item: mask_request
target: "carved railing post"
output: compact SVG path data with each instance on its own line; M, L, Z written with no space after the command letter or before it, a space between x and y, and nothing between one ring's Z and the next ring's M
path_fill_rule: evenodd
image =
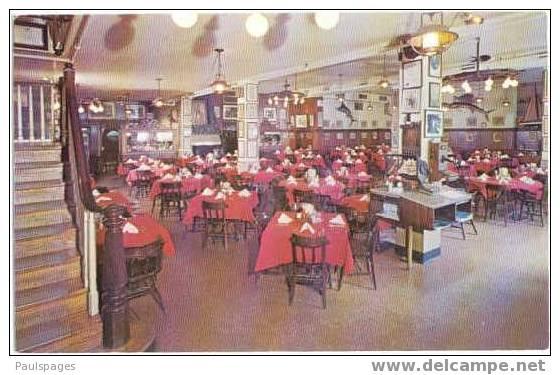
M130 332L128 316L127 282L126 256L123 247L123 239L122 230L124 223L122 216L125 210L123 206L111 205L104 210L104 215L103 222L106 230L103 254L102 287L102 307L101 311L103 323L103 344L105 348L112 349L119 348L126 344L130 336Z

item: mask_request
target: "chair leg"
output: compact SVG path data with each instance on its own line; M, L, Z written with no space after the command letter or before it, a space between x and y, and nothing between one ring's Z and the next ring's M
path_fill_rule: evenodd
M153 215L156 204L156 200L159 198L155 197L154 197L151 210L151 214Z
M322 303L323 309L326 309L326 291L327 293L326 284L326 280L323 280L322 284L321 295L322 299Z
M288 286L289 300L289 304L291 305L293 301L295 293L295 287L289 277L287 279Z
M339 271L337 287L337 290L340 291L341 289L342 281L344 273L344 267L342 266L340 266L338 271Z
M156 302L161 310L165 313L165 308L163 304L163 300L159 291L157 288L153 288L155 289L152 289L150 294L151 294L153 298Z
M464 227L464 223L462 221L460 222L462 234L463 240L466 240L466 236Z
M478 236L478 232L476 227L474 223L474 220L471 219L470 222L471 225L476 236L477 234Z
M371 270L371 275L372 281L374 288L374 290L377 290L376 283L375 269L373 259L371 258L369 259L368 260Z
M539 212L540 216L541 226L544 226L543 211L543 207L542 202L539 202L538 204L539 208Z

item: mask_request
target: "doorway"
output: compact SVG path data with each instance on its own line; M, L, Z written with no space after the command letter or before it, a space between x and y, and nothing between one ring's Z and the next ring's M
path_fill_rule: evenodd
M101 168L103 174L115 174L119 159L119 147L120 131L113 129L105 129L103 133L102 141L101 154Z

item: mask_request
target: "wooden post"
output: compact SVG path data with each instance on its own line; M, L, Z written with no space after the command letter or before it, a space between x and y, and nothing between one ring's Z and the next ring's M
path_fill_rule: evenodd
M412 267L412 263L413 245L413 228L412 226L408 226L406 230L406 241L407 261L407 268L409 271Z
M103 222L106 228L103 256L102 287L102 307L101 311L103 323L103 344L105 348L112 349L118 348L123 346L128 342L130 335L130 331L128 315L127 286L127 279L126 258L123 246L122 229L124 222L122 216L125 210L122 206L111 205L104 210L104 217Z

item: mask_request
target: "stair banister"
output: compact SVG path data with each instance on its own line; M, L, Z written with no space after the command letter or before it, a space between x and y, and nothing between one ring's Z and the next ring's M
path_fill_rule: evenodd
M79 118L77 97L75 83L75 71L71 63L67 63L64 69L63 88L65 103L65 109L63 119L64 131L66 133L67 145L73 155L74 168L77 176L78 196L86 211L104 213L103 222L106 228L105 240L103 254L102 303L101 314L103 322L103 344L106 349L117 349L126 345L130 336L127 295L127 279L126 262L122 239L122 232L124 207L116 205L111 205L105 209L100 208L96 203L92 191L91 182L88 173L88 167ZM86 254L86 259L95 265L95 254ZM85 225L83 230L88 231Z

